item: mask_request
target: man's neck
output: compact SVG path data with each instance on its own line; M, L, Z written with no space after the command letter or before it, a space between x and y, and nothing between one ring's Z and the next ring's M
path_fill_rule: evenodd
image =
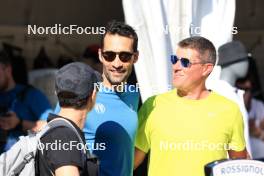
M189 90L185 90L177 89L177 95L180 97L188 99L197 100L203 99L207 97L210 93L211 92L207 90L205 86L206 85L199 87L198 87L194 89Z
M61 108L60 113L59 111L58 115L63 117L72 121L81 129L84 127L85 120L88 112L87 111L86 109L82 110L78 110L71 108Z

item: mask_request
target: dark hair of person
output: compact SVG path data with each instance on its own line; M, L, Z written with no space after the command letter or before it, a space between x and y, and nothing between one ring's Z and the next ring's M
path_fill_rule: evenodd
M80 110L81 109L85 108L85 107L87 104L88 98L90 98L91 94L86 97L82 98L78 98L78 97L79 96L74 93L66 91L62 91L57 94L57 95L60 107L67 108L72 108Z
M126 37L133 39L133 51L136 52L137 52L138 42L138 37L134 29L130 26L122 22L120 22L113 20L108 23L106 27L106 30L101 39L101 46L103 49L104 43L104 39L107 34L109 34L113 35L117 34L121 36Z
M0 63L4 65L11 65L11 60L9 56L7 55L8 54L3 51L0 51Z

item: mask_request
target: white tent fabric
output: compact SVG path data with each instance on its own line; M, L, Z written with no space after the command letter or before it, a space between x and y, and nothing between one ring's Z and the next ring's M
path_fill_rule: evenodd
M193 0L192 11L193 9L192 18L192 24L197 27L200 27L200 32L201 36L208 38L209 40L213 42L216 48L217 48L223 44L232 40L232 33L234 21L235 13L235 0Z
M188 28L191 21L191 0L182 1L178 0L123 0L123 7L124 9L126 22L135 28L139 37L139 60L135 65L135 69L139 85L140 85L141 95L142 100L144 101L149 97L153 95L167 91L172 88L171 82L172 70L171 72L170 56L173 52L178 41L189 36Z
M165 31L164 27L165 27L167 22L165 6L164 1L138 0L123 0L123 5L125 13L125 17L126 21L136 29L139 39L139 59L136 64L135 69L137 76L138 82L140 86L142 99L144 101L149 97L153 95L158 93L167 91L170 80L170 77L168 73L169 67L169 56L172 51L170 44L170 39L169 35L164 35Z
M191 35L200 35L207 38L212 41L217 48L221 45L232 40L232 35L235 12L235 0L188 0L184 1L178 0L123 0L123 6L126 22L135 28L139 37L139 60L137 64L134 64L143 102L152 95L166 91L171 83L171 67L169 63L169 55L174 52L176 43L182 39ZM212 85L219 81L221 68L217 66L208 80L207 85ZM248 150L250 151L248 132L247 114L243 113L245 125L245 136L247 143ZM240 105L242 104L239 96ZM243 107L240 111L244 112Z
M142 100L145 101L149 96L166 91L171 84L171 66L169 62L169 55L175 51L177 42L184 38L190 36L190 32L193 35L201 35L211 40L217 48L221 45L232 40L232 33L235 11L235 0L188 0L184 1L178 0L123 0L123 6L126 22L135 28L139 37L139 52L140 50L139 61L135 65L136 72L139 85L140 84ZM216 79L214 75L219 75L216 67L210 79Z

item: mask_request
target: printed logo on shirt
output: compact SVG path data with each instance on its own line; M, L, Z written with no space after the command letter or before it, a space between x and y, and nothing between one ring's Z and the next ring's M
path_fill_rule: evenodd
M101 114L105 113L106 108L105 107L102 103L96 103L94 109L95 107L95 111L99 114Z
M130 111L135 112L136 111L133 105L131 104L129 105Z

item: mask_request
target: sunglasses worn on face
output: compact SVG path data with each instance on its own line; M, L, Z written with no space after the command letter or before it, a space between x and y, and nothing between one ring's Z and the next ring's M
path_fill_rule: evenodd
M106 51L102 52L102 55L106 61L111 62L115 60L117 54L119 57L119 58L122 62L126 62L130 61L132 57L135 54L133 53L132 53L124 51L119 52L109 51Z
M186 58L182 58L178 57L175 55L171 55L171 62L173 65L177 63L178 61L179 60L180 60L181 66L185 68L187 68L191 66L192 65L199 64L203 64L206 62L190 62L190 60Z

